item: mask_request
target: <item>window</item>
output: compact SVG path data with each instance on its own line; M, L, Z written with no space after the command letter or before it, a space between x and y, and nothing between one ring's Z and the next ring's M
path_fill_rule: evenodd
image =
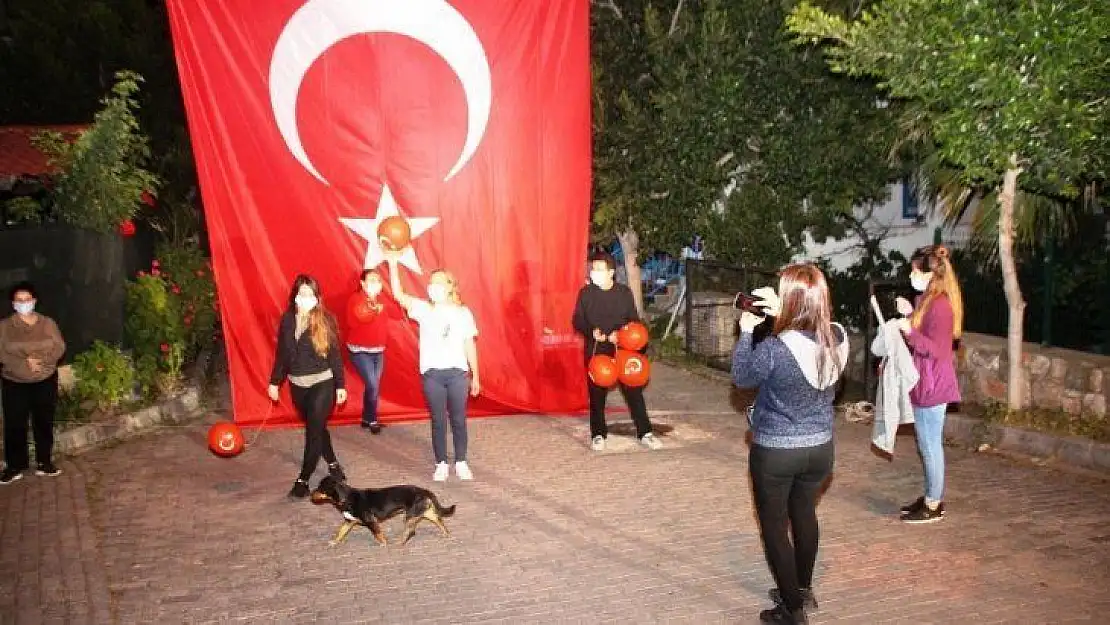
M912 178L908 176L903 179L901 186L902 192L902 215L904 219L916 220L920 217L918 191L917 186Z

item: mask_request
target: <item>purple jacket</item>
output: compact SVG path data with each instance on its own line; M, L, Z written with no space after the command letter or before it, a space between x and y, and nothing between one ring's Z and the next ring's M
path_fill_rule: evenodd
M954 314L948 298L942 295L932 301L923 315L920 326L910 331L905 338L912 353L914 362L920 376L919 382L910 390L910 400L914 407L930 407L942 404L956 403L961 401L959 384L957 379L953 346ZM924 296L919 296L915 305L920 306Z

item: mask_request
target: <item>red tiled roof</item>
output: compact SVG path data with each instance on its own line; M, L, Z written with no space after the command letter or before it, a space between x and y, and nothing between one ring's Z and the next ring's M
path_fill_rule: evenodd
M34 136L44 131L55 131L70 136L87 129L89 125L48 125L44 126L0 126L0 176L41 175L51 172L46 155L33 146L31 141Z

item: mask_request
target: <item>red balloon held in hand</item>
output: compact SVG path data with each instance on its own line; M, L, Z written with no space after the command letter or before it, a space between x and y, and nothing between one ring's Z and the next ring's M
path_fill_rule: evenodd
M383 247L391 251L399 251L408 246L411 240L411 229L407 221L402 217L396 215L387 218L380 223L377 230L379 240Z
M588 367L589 375L592 382L596 385L605 388L609 388L613 386L618 382L619 374L616 361L610 356L602 354L597 354L590 359Z
M636 351L643 349L647 344L649 340L649 331L643 323L636 321L632 321L621 328L617 333L618 345L621 349Z
M650 362L646 356L638 352L622 349L617 352L616 359L619 381L623 384L630 387L641 387L646 385L650 377Z
M208 446L213 453L222 457L232 457L242 452L244 448L244 439L241 429L232 422L220 421L211 426L208 432Z

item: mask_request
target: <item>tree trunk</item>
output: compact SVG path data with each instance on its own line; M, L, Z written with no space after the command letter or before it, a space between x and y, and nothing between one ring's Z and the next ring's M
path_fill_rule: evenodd
M1011 411L1023 409L1025 392L1022 362L1023 340L1023 319L1025 304L1018 279L1014 250L1015 227L1014 222L1014 207L1018 176L1021 172L1016 155L1012 155L1010 160L1011 166L1004 174L1002 190L998 199L1000 205L998 234L999 254L1004 284L1004 290L1009 312L1007 340L1009 364L1008 379L1008 406Z
M644 314L641 272L638 262L639 240L637 232L631 226L618 235L624 259L627 276L628 285L632 292L638 315L643 318Z

